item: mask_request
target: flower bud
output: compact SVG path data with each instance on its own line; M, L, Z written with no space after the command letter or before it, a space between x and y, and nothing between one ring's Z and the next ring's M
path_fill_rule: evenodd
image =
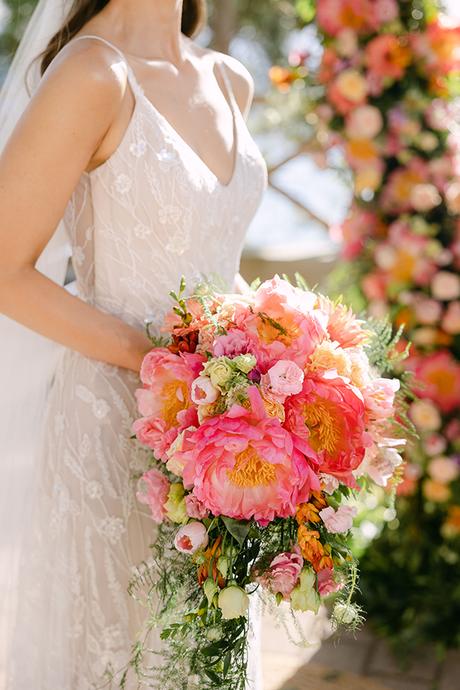
M222 617L227 620L238 618L246 614L249 606L249 598L246 592L242 588L235 585L230 585L221 591L218 598L218 605L222 612Z

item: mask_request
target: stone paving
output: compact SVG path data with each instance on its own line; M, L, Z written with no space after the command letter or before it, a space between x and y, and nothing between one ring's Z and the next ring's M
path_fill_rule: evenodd
M438 661L433 649L422 650L413 666L403 673L385 643L374 636L366 627L357 634L344 633L338 638L330 634L324 614L320 626L313 618L305 617L303 627L311 644L307 647L301 647L289 642L284 631L276 627L278 623L268 614L264 614L262 635L264 690L345 690L460 690L460 651L449 652L442 664Z

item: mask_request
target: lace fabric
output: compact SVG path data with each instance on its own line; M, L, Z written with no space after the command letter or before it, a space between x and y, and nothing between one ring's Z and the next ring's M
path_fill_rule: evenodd
M107 671L117 672L129 658L132 643L142 630L144 609L126 594L133 567L149 556L148 546L155 538L154 524L136 500L133 476L146 467L147 453L132 438L131 426L136 414L133 392L139 383L135 374L63 350L49 398L39 469L40 482L34 500L33 519L22 557L18 582L19 608L11 653L8 686L12 690L90 690L104 686ZM64 220L72 245L79 297L138 326L148 319L158 326L170 306L168 294L184 276L190 289L200 280L217 276L231 288L237 271L246 230L260 202L266 182L266 167L234 101L229 80L225 81L232 103L236 136L235 165L230 183L224 186L147 99L128 64L128 78L136 103L123 139L114 154L98 168L82 175L67 207ZM127 690L137 687L137 679L128 678ZM86 40L103 40L98 37L80 37Z

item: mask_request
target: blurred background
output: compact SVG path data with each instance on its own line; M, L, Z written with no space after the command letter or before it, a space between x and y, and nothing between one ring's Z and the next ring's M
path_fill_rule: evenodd
M276 272L292 275L299 270L311 286L325 286L328 275L341 264L340 243L331 238L330 228L340 225L346 217L353 198L351 179L340 147L331 147L325 152L318 146L317 119L311 104L316 98L314 85L305 89L305 80L297 79L287 89L273 87L274 68L296 64L296 55L309 55L304 62L313 73L320 63L323 49L317 29L308 20L314 3L309 0L211 0L209 25L199 38L202 43L231 54L245 64L255 79L256 95L249 124L269 166L269 185L265 198L249 231L242 263L242 273L248 279L271 277ZM342 688L349 690L460 690L460 652L456 649L445 652L436 639L424 640L416 648L414 657L402 666L386 642L375 635L371 619L362 632L354 635L344 634L340 640L329 629L326 610L315 616L306 613L301 620L302 635L296 626L289 626L289 636L284 633L285 622L278 609L265 613L263 624L263 644L264 690L330 690ZM34 2L23 0L0 0L0 85L4 77L25 25L34 7ZM446 0L444 6L450 17L460 19L460 0ZM371 522L363 523L369 539L377 534ZM430 3L420 0L424 12ZM400 0L402 6L412 0ZM456 575L460 581L460 564ZM372 0L384 4L387 0ZM374 509L376 500L368 506Z

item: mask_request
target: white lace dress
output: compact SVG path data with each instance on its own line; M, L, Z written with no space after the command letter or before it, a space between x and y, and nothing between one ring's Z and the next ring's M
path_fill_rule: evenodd
M148 546L154 538L154 524L136 501L132 475L145 466L146 454L132 438L131 426L136 414L133 393L139 382L135 374L65 350L61 356L50 396L39 472L41 478L28 545L18 583L20 606L8 690L88 690L98 687L106 669L118 670L127 661L133 641L143 625L144 610L126 594L133 566L149 555ZM223 64L221 71L234 119L235 149L234 173L228 185L222 184L201 159L147 99L128 64L129 82L135 97L135 109L121 144L108 161L88 174L83 174L66 210L65 219L71 239L79 295L87 301L140 327L147 317L158 324L169 307L168 291L177 288L182 274L191 288L198 280L218 274L232 288L247 228L259 204L266 182L266 168L235 101ZM126 688L138 687L133 678Z

